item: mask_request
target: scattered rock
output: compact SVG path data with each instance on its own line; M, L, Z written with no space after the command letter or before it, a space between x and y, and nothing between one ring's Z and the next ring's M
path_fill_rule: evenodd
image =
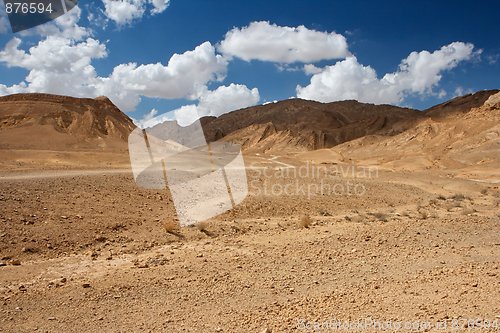
M96 242L104 242L108 239L106 237L101 235L102 236L98 236L95 238Z
M60 287L64 285L67 281L67 279L63 277L63 278L56 279L49 282L48 285L50 287Z
M9 264L13 266L19 266L21 265L21 261L17 259L13 259L9 261Z
M84 283L83 282L82 287L86 289L91 287L90 283Z
M37 249L32 247L23 247L21 251L24 253L36 253L37 251Z

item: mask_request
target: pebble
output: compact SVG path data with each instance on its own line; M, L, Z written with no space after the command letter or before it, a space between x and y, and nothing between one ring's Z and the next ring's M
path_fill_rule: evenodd
M89 288L92 286L88 283L83 283L82 286L84 288Z
M14 266L18 266L21 265L21 261L17 259L13 259L9 261L9 264Z
M56 279L49 282L48 284L49 288L51 286L59 287L63 285L67 282L67 279L63 277L63 278Z

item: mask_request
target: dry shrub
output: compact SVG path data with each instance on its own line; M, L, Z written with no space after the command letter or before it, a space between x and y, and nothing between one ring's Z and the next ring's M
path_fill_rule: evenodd
M196 228L201 232L208 236L213 237L214 235L214 233L213 233L209 230L208 229L210 226L208 222L204 221L196 224ZM235 227L239 232L239 230L236 226L232 225L230 230L234 230Z
M304 228L309 228L311 226L312 222L312 220L310 216L308 215L303 215L299 220L299 227Z
M365 216L364 216L361 214L357 214L352 216L347 216L345 217L348 221L356 223L364 223L365 221Z
M456 201L463 201L467 198L466 197L465 195L461 193L458 193L451 196L451 200L452 199Z
M448 211L451 211L453 208L462 207L461 203L458 201L454 201L456 202L453 202L447 205L446 207Z
M430 215L428 210L426 210L423 206L419 206L418 205L417 210L421 219L425 220L425 219L429 218Z
M438 199L431 199L429 202L429 204L433 206L437 206L439 204Z
M429 218L429 212L424 210L421 210L420 212L419 210L420 218L425 220L425 219Z
M324 210L319 210L319 215L327 217L330 216L332 216L328 211Z
M196 224L196 228L201 232L206 232L208 230L208 226L209 226L207 222L203 221L201 222L200 222Z
M476 211L476 210L471 208L467 208L462 211L462 215L471 215L475 213Z
M178 231L179 229L179 225L176 221L172 220L170 220L164 223L164 228L167 233L174 233Z
M376 213L371 213L369 214L373 216L378 220L384 222L388 222L388 215L384 213L378 212L374 212Z

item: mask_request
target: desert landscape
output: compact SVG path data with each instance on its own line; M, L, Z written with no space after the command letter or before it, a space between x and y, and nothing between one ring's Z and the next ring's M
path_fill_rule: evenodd
M261 105L200 119L207 142L232 142L242 146L250 194L238 207L197 225L180 228L170 191L141 189L133 179L126 140L136 125L107 98L85 99L44 94L20 94L0 97L0 332L209 332L418 331L435 332L500 330L500 90L487 90L458 97L423 111L388 105L377 105L348 101L325 103L295 99Z

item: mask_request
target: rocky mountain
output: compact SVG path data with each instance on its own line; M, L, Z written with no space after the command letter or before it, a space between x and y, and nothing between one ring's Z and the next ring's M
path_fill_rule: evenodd
M500 165L500 91L488 91L456 98L449 102L437 106L425 111L420 119L404 131L394 135L383 135L379 133L365 136L337 145L331 149L314 151L302 154L302 158L326 162L334 155L339 161L384 166L390 169L399 169L410 170L431 168L448 169L461 169L470 173L471 177L480 178L485 174L498 175L498 165Z
M302 151L329 148L354 139L373 134L393 135L408 129L417 120L422 117L422 113L416 110L387 105L377 105L361 103L354 101L345 101L329 103L323 103L298 99L292 99L279 102L247 108L222 115L218 118L212 117L201 118L207 141L226 140L241 144L244 150L261 152L276 151Z
M238 143L248 152L294 153L311 151L328 152L325 156L331 156L332 152L360 160L384 161L413 160L414 165L430 166L438 164L449 165L461 164L462 154L466 154L469 162L479 163L482 159L480 151L495 150L498 134L498 90L488 90L456 98L423 111L388 105L376 105L350 101L323 103L298 99L293 99L248 108L231 112L217 117L205 117L200 120L207 142L228 141ZM60 151L110 151L127 153L127 136L135 127L131 119L122 113L108 98L84 99L44 94L19 94L0 97L0 149L40 149ZM181 128L175 121L149 130L161 139L166 128L174 136L201 130L197 128Z
M456 116L460 116L467 112L473 108L476 108L481 106L487 101L489 97L499 92L500 90L483 90L475 93L457 97L452 99L448 101L437 105L425 110L426 116L436 119Z
M135 126L130 118L123 113L106 97L99 97L94 99L78 98L45 94L18 94L0 97L0 149L38 149L68 151L127 151L127 137Z

